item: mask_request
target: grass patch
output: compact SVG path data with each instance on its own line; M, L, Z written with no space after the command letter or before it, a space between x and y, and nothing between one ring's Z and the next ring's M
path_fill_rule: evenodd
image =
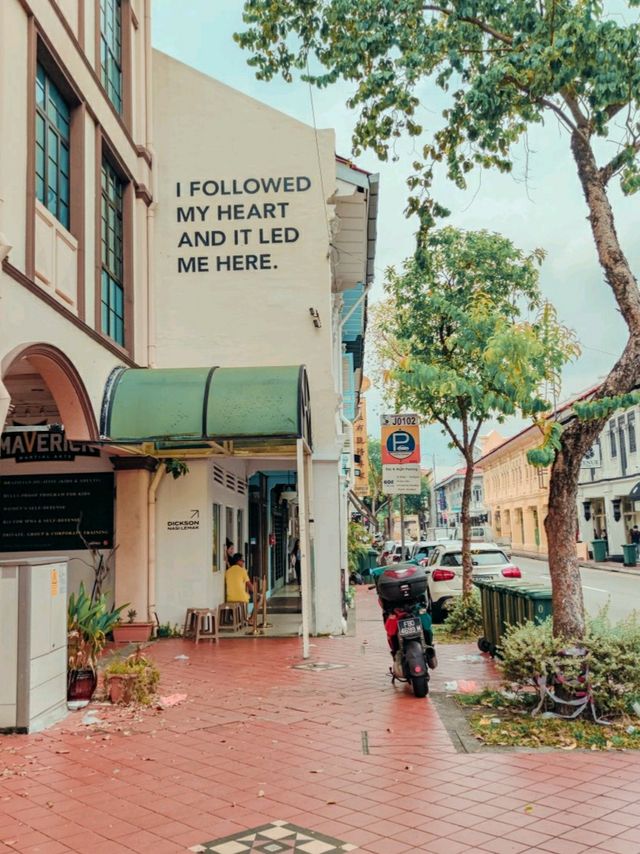
M481 633L474 631L452 631L447 628L446 624L439 624L432 627L434 638L437 642L444 643L477 643L478 638Z
M579 749L604 750L640 749L640 723L637 719L622 718L608 726L585 720L571 721L551 718L531 717L530 710L536 701L535 693L522 693L514 694L487 689L477 694L455 695L456 702L467 711L469 724L475 737L485 745L537 748L545 747L569 750Z

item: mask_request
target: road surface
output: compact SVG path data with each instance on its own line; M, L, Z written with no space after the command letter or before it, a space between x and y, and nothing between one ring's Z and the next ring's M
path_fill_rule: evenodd
M621 573L586 568L581 568L585 605L589 614L596 614L601 607L610 602L609 613L614 622L626 616L635 609L640 610L640 567L637 571L637 577ZM513 555L513 562L521 568L524 577L528 580L549 580L548 565L546 561L526 558Z

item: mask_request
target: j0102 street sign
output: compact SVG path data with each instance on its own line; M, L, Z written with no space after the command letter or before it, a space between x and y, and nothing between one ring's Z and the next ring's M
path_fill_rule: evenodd
M420 494L420 444L418 415L412 414L394 414L381 416L382 435L381 440L381 458L383 469L383 491L387 494Z

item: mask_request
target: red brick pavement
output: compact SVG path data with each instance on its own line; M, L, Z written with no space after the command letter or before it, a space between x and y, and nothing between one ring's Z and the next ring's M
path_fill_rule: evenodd
M162 669L161 694L186 693L187 700L166 710L129 711L98 705L91 707L102 722L85 725L81 711L51 730L38 735L0 737L0 852L116 854L120 852L181 852L194 845L275 820L285 820L357 845L359 850L380 854L486 852L495 854L597 852L640 853L640 756L622 752L497 752L456 753L431 701L415 699L404 686L392 687L386 674L389 658L374 593L359 589L357 637L314 639L313 660L348 666L314 673L292 669L300 660L300 639L223 639L219 646L174 640L161 641L150 650ZM480 684L497 679L491 662L463 659L474 654L473 646L440 648L440 667L431 685L437 691L454 678ZM365 732L370 753L362 752Z

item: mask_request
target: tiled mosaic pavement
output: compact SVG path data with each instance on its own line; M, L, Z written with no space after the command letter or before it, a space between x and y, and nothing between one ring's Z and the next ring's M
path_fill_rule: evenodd
M174 706L131 711L93 704L91 716L79 711L53 729L40 735L0 737L0 853L77 854L183 854L207 840L226 840L276 822L293 823L306 835L321 834L375 854L402 854L419 851L434 854L518 854L522 852L640 854L640 754L620 752L456 752L432 700L418 700L402 685L391 686L387 673L389 657L374 592L360 588L357 593L358 625L356 637L314 639L311 653L316 662L347 665L337 669L296 670L293 665L300 663L300 639L222 638L218 646L165 639L150 649L162 672L161 695L187 695ZM432 689L446 691L453 682L468 691L497 678L493 665L471 646L441 647Z
M192 847L188 849L195 854L247 854L251 853L256 854L338 854L355 850L355 846L283 821L275 821L263 826L231 835L223 838Z

